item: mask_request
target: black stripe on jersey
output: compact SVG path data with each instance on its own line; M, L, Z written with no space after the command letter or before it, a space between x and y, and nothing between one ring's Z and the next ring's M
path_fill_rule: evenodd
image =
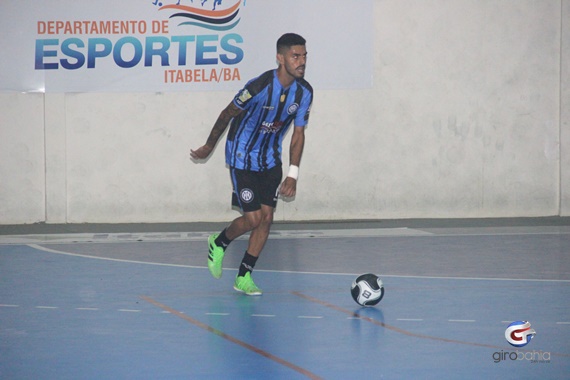
M286 117L279 131L275 133L271 142L271 147L273 150L273 158L277 164L282 164L279 149L279 144L282 138L282 136L287 130L294 117L294 114ZM289 90L291 89L289 88L280 95L285 96L285 100L283 102L279 101L279 106L275 118L278 122L284 116L283 113L286 112L285 107L286 104L289 104L288 99L290 95ZM266 152L269 151L269 143L266 148Z
M299 105L301 105L304 89L300 82L298 85L295 94L295 98L294 102ZM312 94L312 91L311 92Z
M231 120L230 127L229 132L228 130L228 135L227 139L230 141L234 141L237 133L237 130L239 126L247 115L248 114L244 112L239 115Z
M273 83L273 75L272 75L265 79L268 80L270 84L262 83L264 84L263 88L266 88L268 93L266 102L262 112L259 113L259 117L255 124L257 128L250 138L246 146L246 154L245 166L246 170L251 170L252 166L251 155L249 154L253 149L256 145L256 143L260 138L264 141L267 137L266 135L261 137L261 130L262 132L261 124L266 118L270 108L273 95L274 88ZM261 155L258 155L258 161L257 163L259 168L265 168L261 164L260 159Z
M307 122L309 118L310 114L310 109L312 104L313 98L313 89L311 85L304 79L303 78L298 80L298 82L302 88L309 92L310 96L310 102L309 106L308 111L305 115L305 117L304 121Z
M265 168L268 166L266 157L270 147L278 147L279 143L279 139L277 137L290 123L288 118L287 121L281 126L279 131L271 134L267 134L261 147L261 153L258 159L258 165ZM287 103L287 99L289 95L289 88L280 92L278 101L278 105L274 119L270 122L275 123L280 121L282 114ZM279 156L279 152L274 152L273 158L277 158L275 162L280 163ZM284 97L284 102L280 100Z
M246 151L247 153L246 170L251 170L252 166L253 166L250 153L256 145L257 141L261 139L262 143L267 137L267 135L263 135L261 126L266 117L268 113L268 109L264 109L263 111L259 113L259 117L256 123L257 128L251 136L248 142ZM265 104L268 107L271 103L271 99L274 89L271 83L267 88L268 94L268 98ZM263 166L260 165L260 160L261 154L257 154L257 163L259 168L263 170Z
M304 92L302 87L298 81L294 96L294 103L300 106ZM290 125L294 121L296 114L297 110L296 112L286 117L283 127L279 132L279 136L280 135L284 134L288 128L284 128ZM279 144L281 137L277 138L273 142L273 156L276 162L280 162L280 155L278 150ZM287 112L287 110L280 110L280 114L283 112ZM288 103L287 101L283 103Z

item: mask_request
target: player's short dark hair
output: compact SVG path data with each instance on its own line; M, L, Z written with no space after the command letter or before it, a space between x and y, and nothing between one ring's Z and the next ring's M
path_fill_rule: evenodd
M279 38L277 42L277 53L283 53L285 49L289 49L293 46L300 45L304 46L306 44L306 40L301 36L297 34L293 33L286 33Z

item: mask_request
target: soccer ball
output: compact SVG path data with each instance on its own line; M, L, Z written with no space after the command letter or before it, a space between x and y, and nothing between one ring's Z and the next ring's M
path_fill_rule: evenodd
M373 306L378 304L384 296L383 282L377 275L370 273L366 274L363 274L357 277L352 284L351 289L351 295L355 302L362 306Z

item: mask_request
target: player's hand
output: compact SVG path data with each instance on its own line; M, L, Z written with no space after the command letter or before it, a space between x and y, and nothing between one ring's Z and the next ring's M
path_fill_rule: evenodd
M191 149L190 153L190 157L193 159L197 160L206 159L211 153L213 149L213 148L207 145L203 145L203 146L195 150Z
M284 181L282 183L279 190L279 194L283 196L283 197L290 198L295 196L296 194L296 188L297 180L293 178L289 177L286 177Z

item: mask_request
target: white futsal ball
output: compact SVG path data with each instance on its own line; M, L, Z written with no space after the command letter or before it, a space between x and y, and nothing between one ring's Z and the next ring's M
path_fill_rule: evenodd
M384 296L384 290L382 280L377 275L370 273L366 274L363 274L357 277L352 284L351 289L351 294L355 302L363 306L373 306L378 304Z

